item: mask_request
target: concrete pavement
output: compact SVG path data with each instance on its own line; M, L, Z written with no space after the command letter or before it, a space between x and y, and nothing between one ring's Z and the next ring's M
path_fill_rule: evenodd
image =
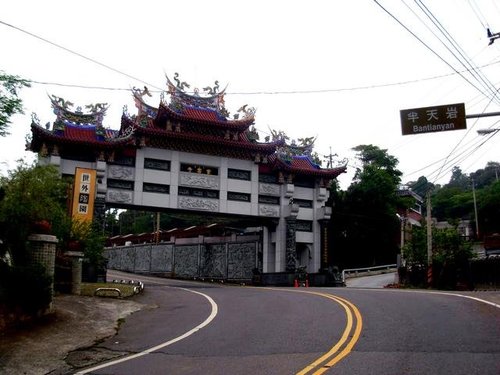
M102 340L115 334L121 320L129 315L146 307L131 300L122 300L105 298L68 295L54 296L54 312L35 323L14 331L0 333L0 374L31 374L36 375L49 374L54 375L72 373L72 367L66 360L69 353L82 348L89 347ZM80 366L77 356L73 356L75 360L74 366Z

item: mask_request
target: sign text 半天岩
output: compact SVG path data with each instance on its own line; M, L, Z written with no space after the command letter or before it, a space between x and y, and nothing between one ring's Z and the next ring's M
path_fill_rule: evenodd
M408 135L424 133L466 129L466 124L465 107L463 103L439 106L400 110L402 130L402 135Z

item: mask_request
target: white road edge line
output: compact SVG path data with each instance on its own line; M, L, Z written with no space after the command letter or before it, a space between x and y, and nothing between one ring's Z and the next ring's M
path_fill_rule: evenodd
M464 298L487 304L496 308L500 308L500 304L496 304L496 303L479 298L468 295L461 294L457 292L448 292L429 290L405 289L378 288L367 288L353 287L347 289L358 290L380 292L385 292L408 293L432 294L452 296ZM336 289L334 288L327 288L330 289Z
M119 359L89 368L75 373L77 375L86 374L90 372L111 366L127 361L146 355L163 348L173 344L186 338L195 333L209 324L213 321L216 316L218 312L218 307L214 300L209 296L203 293L191 290L185 288L181 288L173 287L175 288L183 290L197 294L202 296L206 298L209 302L211 306L211 312L205 321L200 324L182 335L163 343L145 350L141 352L128 356L123 357Z
M433 291L427 292L431 294L436 294L454 296L470 299L487 304L497 308L500 308L500 304L496 304L496 303L468 295L465 295L457 293L445 292Z

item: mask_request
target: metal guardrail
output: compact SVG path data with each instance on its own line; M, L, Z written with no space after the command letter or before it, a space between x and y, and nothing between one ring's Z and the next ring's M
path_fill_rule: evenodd
M354 278L355 277L361 276L360 273L364 276L365 274L369 274L373 271L381 271L386 270L397 269L397 264L392 264L388 265L384 265L371 267L359 268L346 269L342 270L342 282L345 283L346 276L348 276L353 273L355 274Z
M116 288L109 288L104 287L100 288L97 288L94 293L94 296L96 296L101 292L112 292L117 293L117 296L120 297L122 296L120 289Z
M140 281L128 280L118 280L114 279L113 281L112 279L112 283L116 283L133 285L134 294L137 294L143 291L144 289L144 283Z

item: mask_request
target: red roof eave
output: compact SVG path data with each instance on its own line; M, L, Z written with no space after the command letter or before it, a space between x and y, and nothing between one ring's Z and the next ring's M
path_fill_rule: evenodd
M240 130L244 130L254 123L255 119L254 117L250 117L239 120L230 120L224 121L218 120L209 116L204 116L200 115L194 116L186 116L172 110L168 107L163 105L160 105L158 113L158 119L163 112L169 117L176 120L183 121L187 121L195 123L210 125L214 125L215 124L220 127L227 129Z
M294 167L279 159L275 159L275 169L288 171L289 172L293 172L297 174L302 174L333 179L337 177L341 174L346 172L347 167L345 166L340 167L332 169L322 169L306 168L302 168Z
M31 125L33 135L36 133L42 140L46 140L51 141L55 143L74 144L87 145L98 146L102 148L113 148L116 146L131 143L132 138L123 138L118 140L108 141L100 141L96 139L94 140L89 139L71 138L59 135L56 135L50 131L46 130L35 124Z
M268 143L264 144L248 142L241 142L241 140L236 141L210 136L198 134L195 135L187 133L171 131L166 131L161 129L136 127L136 134L144 134L150 136L160 136L191 141L198 141L204 143L208 143L249 150L253 150L257 152L262 152L269 155L275 151L277 144L275 143Z

